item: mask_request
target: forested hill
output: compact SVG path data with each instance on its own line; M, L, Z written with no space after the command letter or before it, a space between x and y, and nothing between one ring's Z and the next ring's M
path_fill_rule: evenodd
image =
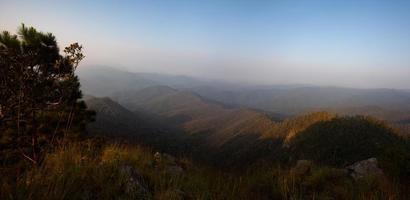
M298 159L311 159L321 163L340 166L370 157L383 157L385 151L397 151L404 155L408 150L408 143L398 135L398 131L390 126L385 122L369 117L345 117L324 112L320 112L297 116L283 120L273 120L268 114L242 108L228 107L203 100L195 94L166 87L155 86L130 95L135 97L133 102L122 102L135 110L131 111L108 99L97 100L104 102L105 110L117 110L113 112L102 112L102 118L98 119L98 110L97 114L97 122L91 127L108 127L103 130L116 130L120 132L128 125L120 124L113 118L123 119L121 123L129 121L132 125L139 123L144 124L144 119L139 120L135 115L144 113L150 121L146 123L161 129L149 129L142 130L138 128L124 130L132 137L147 137L148 130L152 132L150 136L155 136L157 140L146 140L148 145L165 147L169 145L174 147L163 149L182 150L199 160L213 165L234 166L244 167L256 162L269 160L274 163L291 163ZM94 97L93 107L99 106ZM145 98L138 96L147 93ZM125 113L118 115L119 110ZM155 95L159 90L161 95ZM174 146L184 146L179 149ZM114 118L109 116L115 114ZM332 155L327 155L330 151Z

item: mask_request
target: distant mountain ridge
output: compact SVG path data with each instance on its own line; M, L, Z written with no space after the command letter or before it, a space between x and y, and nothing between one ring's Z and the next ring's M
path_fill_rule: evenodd
M358 108L354 114L361 114L362 107L373 108L379 108L388 112L397 111L410 111L410 94L403 91L390 89L357 89L330 87L306 87L287 89L252 90L236 91L227 91L211 87L203 87L191 89L202 96L226 103L231 103L237 105L245 105L250 107L273 112L277 112L287 114L296 114L318 110L328 110L337 112L341 112L353 107Z
M410 119L410 95L409 91L390 89L361 89L334 87L322 87L298 85L278 86L237 85L218 82L203 81L183 76L178 76L142 73L133 73L106 67L90 67L78 71L84 93L102 97L107 96L119 103L132 112L137 110L155 114L167 118L167 122L176 126L182 126L184 130L191 133L214 132L209 130L218 130L225 133L214 137L206 137L216 141L224 134L227 139L218 141L219 145L229 141L234 137L242 136L234 131L241 127L249 127L240 125L252 116L260 121L264 126L282 120L286 117L312 112L326 111L343 115L370 115L391 122L402 131L402 135L409 135ZM239 118L242 122L229 125L222 125L232 119ZM262 135L270 135L269 131L253 129L254 132L262 133ZM249 124L257 124L257 120L250 120ZM249 132L245 128L241 128L243 132ZM227 108L237 108L232 110Z
M183 88L188 86L190 87L205 84L206 82L197 80L186 76L167 75L151 73L134 73L103 66L87 66L78 69L77 74L81 80L82 90L84 93L98 97L112 97L116 93L120 91L137 90L152 86L160 85L164 85L176 88Z
M225 105L231 105L250 108L288 115L295 115L308 112L317 111L329 111L344 114L368 114L380 118L394 122L409 120L410 106L410 92L407 90L385 89L360 89L336 87L323 87L299 85L277 86L237 85L230 83L226 83L215 81L204 81L184 76L163 75L159 74L139 73L134 73L122 71L107 67L85 67L78 72L80 78L83 92L90 95L102 97L107 96L113 99L119 98L118 95L130 93L149 87L156 86L168 86L175 89L194 92L203 98L221 103Z

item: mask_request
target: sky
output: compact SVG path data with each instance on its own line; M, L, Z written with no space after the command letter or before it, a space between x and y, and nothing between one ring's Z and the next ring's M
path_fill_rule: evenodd
M325 85L367 88L410 88L410 1L404 0L298 0L247 1L243 0L201 0L127 1L123 0L109 1L52 0L47 1L29 0L25 1L13 0L0 0L0 30L6 30L15 33L21 23L35 27L39 30L52 33L56 36L61 47L76 41L83 45L86 58L80 67L95 65L104 65L136 72L151 72L184 75L245 83L264 84L302 84Z

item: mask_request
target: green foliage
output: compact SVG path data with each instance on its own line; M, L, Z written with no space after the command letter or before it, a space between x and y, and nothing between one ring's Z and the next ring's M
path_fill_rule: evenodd
M43 158L43 154L54 145L56 141L65 135L79 134L91 117L92 113L86 111L85 103L77 101L81 98L80 83L74 72L79 63L84 57L81 46L75 43L64 49L65 55L61 55L56 39L51 33L40 32L32 27L27 27L23 24L19 29L18 35L13 35L8 32L0 32L0 130L1 134L0 139L1 145L0 150L2 157L1 162L10 162L2 158L17 156L12 154L18 154L34 164L38 164Z

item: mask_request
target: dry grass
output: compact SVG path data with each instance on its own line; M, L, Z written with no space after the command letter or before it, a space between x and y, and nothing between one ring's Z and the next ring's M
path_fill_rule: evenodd
M372 178L358 182L354 182L339 169L315 166L308 174L296 175L289 170L276 167L251 169L239 175L208 168L195 166L187 159L177 159L167 156L163 156L159 159L153 152L144 148L137 146L110 144L98 147L91 142L69 144L48 154L44 162L40 167L26 170L23 174L14 178L4 178L1 182L0 199L155 199L162 200L185 199L285 199L399 199L400 193L395 185ZM138 183L143 187L129 188L130 174L123 173L124 166L128 166L138 173ZM175 174L168 170L169 166L174 164L184 167L184 172Z

